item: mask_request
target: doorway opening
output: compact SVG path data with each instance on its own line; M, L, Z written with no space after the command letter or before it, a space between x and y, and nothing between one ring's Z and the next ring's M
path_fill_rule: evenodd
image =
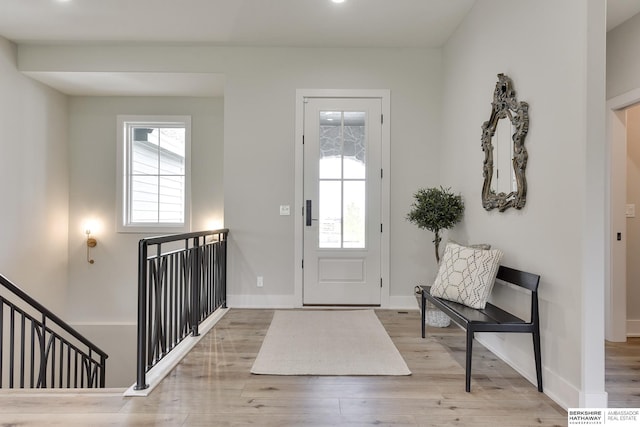
M636 268L636 262L627 262L636 254L640 254L640 216L635 211L635 207L640 205L640 89L610 100L607 104L608 147L610 156L609 221L610 225L608 243L609 247L608 278L605 295L605 340L613 342L625 342L628 336L640 336L640 309L637 309L636 298L640 303L640 286L633 285L640 282L640 269Z

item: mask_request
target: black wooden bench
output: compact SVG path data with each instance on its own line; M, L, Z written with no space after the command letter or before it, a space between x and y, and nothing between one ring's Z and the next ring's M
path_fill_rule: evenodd
M531 293L531 312L530 321L527 322L492 304L487 303L485 309L476 309L454 302L435 297L430 294L431 286L421 286L422 330L422 338L425 338L425 324L426 302L428 301L447 315L457 324L466 330L466 392L470 391L473 338L476 332L532 333L537 377L538 391L543 392L542 383L540 338L538 300L537 290L539 283L540 276L506 267L501 265L497 274L497 279L528 289Z

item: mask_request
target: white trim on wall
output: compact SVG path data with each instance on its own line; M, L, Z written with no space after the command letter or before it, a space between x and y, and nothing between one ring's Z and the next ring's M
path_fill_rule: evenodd
M606 150L602 145L606 137L605 110L606 50L606 28L605 24L606 4L598 0L588 0L586 7L586 61L583 66L586 71L585 101L585 158L584 183L586 192L583 198L582 233L582 260L581 273L582 279L581 330L581 388L579 396L579 407L606 407L608 399L605 387L605 351L604 347L605 331L605 310L603 301L606 276L606 244L602 237L607 235L606 201L608 174L606 156Z
M626 321L626 337L640 337L640 319L630 319Z
M420 310L419 304L415 296L389 296L389 304L387 308L393 310Z
M389 272L390 240L389 236L390 222L390 138L391 117L390 108L390 90L344 89L297 89L295 107L295 167L294 240L294 263L295 267L294 280L294 298L296 307L303 307L303 278L302 263L303 249L302 245L303 221L302 209L303 205L303 150L302 141L304 125L303 121L304 113L304 98L381 98L384 121L382 128L382 167L384 171L382 182L382 190L381 194L382 206L381 218L384 225L383 229L381 247L381 276L383 281L381 295L381 308L388 308L390 303L390 276Z
M271 295L267 294L261 295L249 295L245 294L241 295L235 295L229 294L227 297L227 303L228 307L233 308L271 309L290 309L298 307L297 301L293 295Z
M503 351L499 345L495 345L496 340L501 340L498 334L486 334L482 333L475 336L476 341L482 345L500 359L510 366L521 375L525 378L535 387L537 383L533 360L533 346L529 347L517 348L516 352L520 357L510 357L507 353ZM543 375L544 393L552 399L566 410L572 407L576 407L578 403L576 399L580 392L580 390L543 364ZM530 359L530 363L526 366L522 366L519 361Z

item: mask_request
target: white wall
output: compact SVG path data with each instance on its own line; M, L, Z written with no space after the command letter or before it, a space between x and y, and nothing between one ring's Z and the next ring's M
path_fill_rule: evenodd
M219 98L139 97L70 97L69 152L70 197L69 202L69 258L68 319L72 322L93 322L106 323L135 322L137 310L137 242L146 234L116 233L116 116L120 114L141 115L190 115L192 119L192 230L207 230L212 219L222 221L223 195L222 171L223 153L223 100ZM87 263L84 224L87 219L95 220L99 227L93 235L99 244L91 250L95 264Z
M640 14L638 14L607 33L607 50L606 54L607 68L607 81L606 88L607 100L622 95L632 90L640 88Z
M105 387L110 388L127 388L136 382L137 332L137 325L133 323L73 323L72 326L80 333L88 339L99 346L101 350L108 354L108 358L106 362L106 370Z
M490 243L504 252L503 264L540 274L540 309L545 391L566 406L578 406L583 391L583 293L587 286L584 270L589 232L583 215L588 198L583 190L587 182L587 113L585 105L588 98L586 64L589 59L587 47L587 1L540 2L504 0L484 0L477 3L444 48L444 95L442 161L442 182L461 191L466 203L465 222L453 232L461 240ZM480 146L481 124L489 118L493 93L498 73L504 73L513 79L518 98L530 104L530 127L526 141L529 157L526 174L528 185L527 204L521 211L509 210L503 213L482 210L481 201L483 153ZM497 353L530 378L535 379L531 338L517 334L501 338L485 334L482 340ZM499 301L528 319L528 298L511 290L497 289ZM605 224L590 224L598 230ZM603 74L599 83L604 88Z
M67 244L68 190L67 132L68 118L67 97L22 75L17 69L17 47L0 37L0 154L0 197L3 206L0 210L0 272L59 315L64 316L67 279Z

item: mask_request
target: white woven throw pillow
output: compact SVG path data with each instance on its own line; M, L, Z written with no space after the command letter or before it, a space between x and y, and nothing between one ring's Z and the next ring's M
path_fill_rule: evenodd
M463 304L476 309L484 309L488 298L492 290L503 253L499 250L486 250L468 247L449 242L445 248L437 276L431 289L431 295Z

